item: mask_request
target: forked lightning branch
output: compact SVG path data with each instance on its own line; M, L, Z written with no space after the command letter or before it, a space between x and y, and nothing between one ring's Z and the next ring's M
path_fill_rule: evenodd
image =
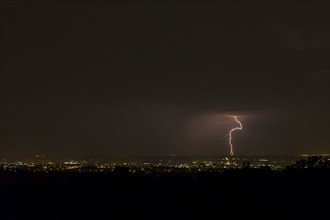
M234 155L232 140L232 132L236 130L242 130L242 128L243 128L241 123L237 118L237 116L234 116L235 121L239 124L239 127L232 128L229 133L229 139L230 151L230 155Z

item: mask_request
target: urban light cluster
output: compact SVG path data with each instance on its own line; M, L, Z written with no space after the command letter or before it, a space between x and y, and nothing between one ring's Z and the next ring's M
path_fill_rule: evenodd
M36 156L35 160L29 161L1 162L0 167L1 170L12 171L18 171L47 172L67 171L70 172L114 172L118 170L118 168L123 168L132 173L157 173L166 172L164 173L173 172L221 172L227 169L237 169L246 167L255 168L266 167L275 170L285 169L287 165L290 165L303 156L289 157L281 158L283 157L248 157L250 158L242 157L223 157L213 158L195 159L183 158L179 159L175 157L147 161L132 159L125 159L108 162L93 160L83 160L79 161L75 160L56 162L48 161L43 157Z

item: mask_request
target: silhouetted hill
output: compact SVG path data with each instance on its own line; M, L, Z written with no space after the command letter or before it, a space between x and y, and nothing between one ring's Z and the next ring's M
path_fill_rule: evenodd
M294 166L282 172L275 172L269 169L252 169L248 167L241 169L228 170L223 173L210 172L186 173L131 174L124 169L118 167L115 172L107 173L92 173L58 172L48 173L26 172L0 172L0 193L1 197L0 212L3 219L234 219L325 219L330 218L329 210L330 186L330 169L324 167L311 169Z

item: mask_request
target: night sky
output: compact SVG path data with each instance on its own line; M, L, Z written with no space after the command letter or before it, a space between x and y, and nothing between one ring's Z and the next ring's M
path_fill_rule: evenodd
M237 115L244 129L233 133L234 154L240 155L330 153L329 61L330 33L329 2L249 2L193 2L171 3L146 1L142 3L93 1L48 3L43 1L29 2L1 2L1 157L13 158L38 154L61 157L132 155L229 155L228 139L224 136L236 125L233 115Z

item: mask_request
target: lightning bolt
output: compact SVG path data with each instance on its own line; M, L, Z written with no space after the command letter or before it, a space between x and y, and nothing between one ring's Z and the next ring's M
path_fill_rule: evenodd
M235 121L240 125L240 127L236 127L231 129L228 135L229 135L229 139L230 151L230 155L234 155L232 141L231 143L232 139L232 132L236 130L242 130L242 127L243 129L241 122L236 118L238 117L234 116Z

